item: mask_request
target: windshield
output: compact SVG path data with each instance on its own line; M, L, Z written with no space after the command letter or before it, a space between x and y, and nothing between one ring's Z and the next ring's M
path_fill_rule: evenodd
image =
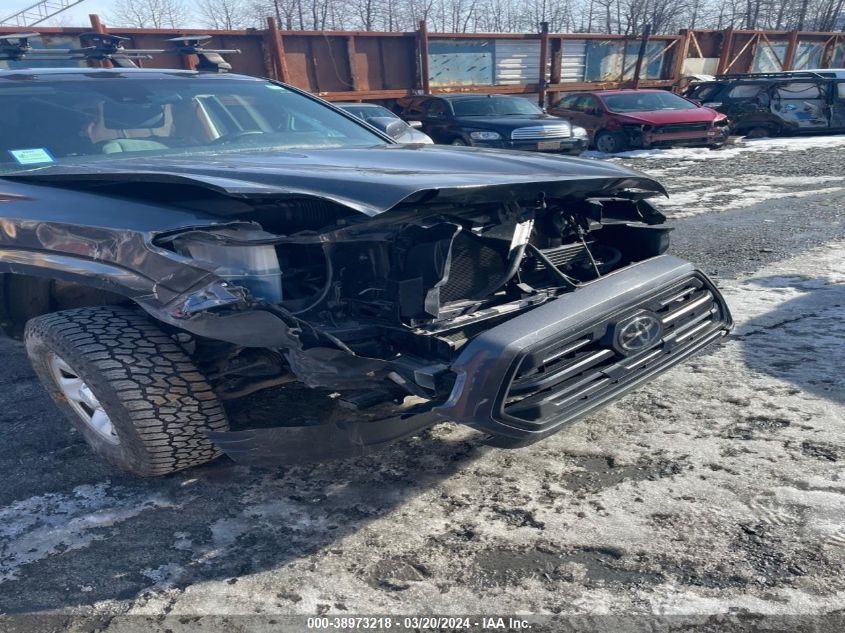
M607 109L613 112L640 112L664 110L679 110L696 109L698 106L672 93L660 91L662 92L635 92L620 94L606 95L602 97Z
M202 152L242 151L246 149L273 149L361 147L385 144L384 140L369 130L318 102L291 90L266 81L194 76L143 78L101 77L95 78L1 82L0 87L0 107L4 120L0 132L0 170L12 171L98 158L120 157L141 152L144 156Z
M543 113L541 109L526 99L519 97L490 96L455 100L451 103L455 116L487 116L538 115Z
M691 98L702 100L707 100L717 95L720 91L722 87L722 84L703 84L694 87L689 94Z

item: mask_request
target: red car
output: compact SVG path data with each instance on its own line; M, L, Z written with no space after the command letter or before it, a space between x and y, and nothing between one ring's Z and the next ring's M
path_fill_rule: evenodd
M613 153L634 149L674 145L695 145L717 147L725 142L729 131L728 120L725 115L664 90L636 90L628 89L573 93L568 95L547 111L551 114L567 118L575 124L587 129L593 147L602 152Z

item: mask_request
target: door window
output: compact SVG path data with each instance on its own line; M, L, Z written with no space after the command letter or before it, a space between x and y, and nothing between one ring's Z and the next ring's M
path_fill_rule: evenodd
M689 95L690 98L702 101L706 101L711 99L716 96L723 86L720 84L705 84L694 87L691 91Z
M820 86L816 83L810 82L793 82L778 86L777 91L778 97L782 99L796 99L800 100L809 99L821 99L821 93Z
M574 95L570 95L561 100L558 104L557 107L561 109L570 110L576 110L576 103L581 96L576 94Z
M747 99L756 97L763 87L759 84L740 84L733 87L728 94L729 98L734 99Z
M426 104L431 100L421 99L414 99L405 105L402 114L405 115L415 115L419 117L424 113Z
M598 100L589 95L580 96L577 106L578 110L592 116L600 116L600 110Z
M802 128L828 127L827 109L825 102L825 95L819 82L805 81L796 81L781 84L777 86L771 108L785 120Z
M447 113L446 103L438 99L430 101L427 111L427 115L429 119L440 120L445 120Z

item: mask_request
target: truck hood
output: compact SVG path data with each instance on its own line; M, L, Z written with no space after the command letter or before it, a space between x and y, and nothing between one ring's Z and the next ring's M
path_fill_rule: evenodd
M448 202L458 204L490 201L533 200L542 193L550 197L578 196L605 196L631 189L666 195L663 185L645 175L610 163L529 153L454 147L385 145L371 148L201 153L150 157L134 156L77 162L14 173L3 178L74 189L106 189L109 195L121 195L120 186L129 184L126 195L131 197L140 182L171 187L177 184L196 187L234 198L265 197L269 199L314 198L332 201L370 216L378 215L404 203ZM222 210L214 213L219 216L238 215Z

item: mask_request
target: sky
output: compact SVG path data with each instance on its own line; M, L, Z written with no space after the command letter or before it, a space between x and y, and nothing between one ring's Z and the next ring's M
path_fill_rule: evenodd
M104 16L113 4L113 0L85 0L76 6L69 9L44 24L46 26L90 26L88 15L94 13ZM0 0L0 20L37 2L37 0Z

